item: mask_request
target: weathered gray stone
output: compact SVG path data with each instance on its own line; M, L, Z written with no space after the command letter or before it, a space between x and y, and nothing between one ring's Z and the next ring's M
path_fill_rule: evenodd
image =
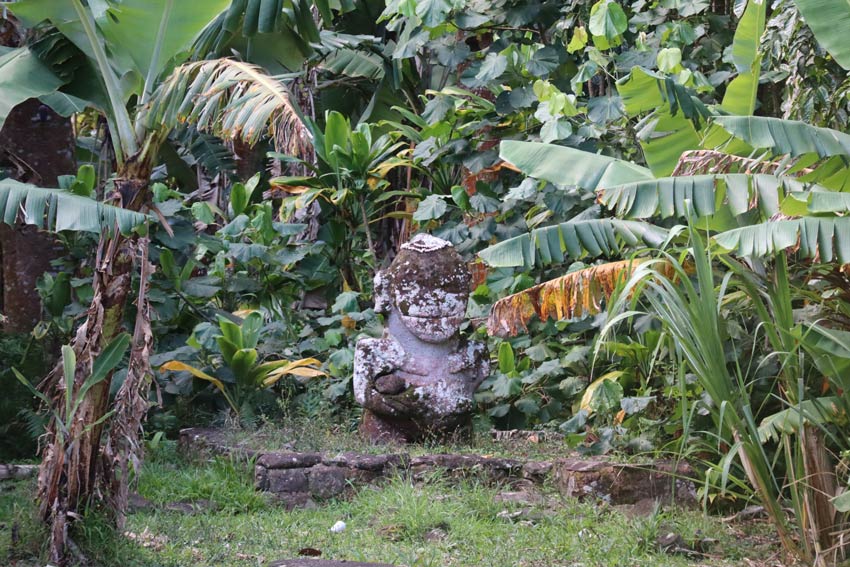
M618 463L602 459L583 459L574 458L557 460L553 466L553 473L556 485L564 495L580 499L589 498L601 499L612 504L634 504L646 499L657 500L663 503L673 503L680 506L696 506L696 491L694 485L688 478L693 476L693 471L685 463L680 463L677 470L672 463L661 462L644 464L630 464Z
M434 437L445 437L469 430L474 403L473 394L489 373L489 363L485 344L467 342L460 337L459 329L465 315L469 295L470 277L468 268L449 242L422 233L404 245L389 268L377 274L375 280L375 311L387 314L387 326L381 339L361 339L356 346L354 369L354 392L356 401L365 408L361 431L372 442L412 442Z
M342 467L329 466L323 465L318 465L309 469L309 492L314 496L321 499L326 499L331 498L340 494L344 491L347 485L346 478L346 469Z
M523 478L541 480L549 476L551 472L553 465L552 461L532 461L524 464L522 468L522 474Z
M312 498L311 494L307 492L296 492L294 493L278 493L274 494L275 500L284 506L286 510L301 509L314 509L318 507L316 503Z
M441 468L449 471L462 470L480 470L494 472L510 473L514 471L521 471L524 462L515 459L503 458L497 458L475 455L440 454L418 456L411 460L411 467L415 470L419 468Z
M306 453L286 452L284 453L267 453L262 455L257 461L257 465L270 469L284 469L307 468L319 464L322 460L322 453Z
M386 466L397 466L401 464L402 460L402 455L384 454L380 455L360 454L349 452L324 457L322 463L329 466L337 466L354 468L368 471L379 472L383 471Z
M268 491L275 493L289 493L306 492L308 489L308 480L306 470L298 469L274 469L268 471L266 485Z

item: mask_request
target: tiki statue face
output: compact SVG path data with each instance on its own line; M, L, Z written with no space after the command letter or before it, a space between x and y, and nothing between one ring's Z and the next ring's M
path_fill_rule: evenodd
M390 267L377 275L375 279L376 311L387 313L393 308L397 310L404 325L414 336L427 343L441 343L452 337L458 332L465 315L469 294L470 275L467 266L449 242L426 234L420 234L404 245Z

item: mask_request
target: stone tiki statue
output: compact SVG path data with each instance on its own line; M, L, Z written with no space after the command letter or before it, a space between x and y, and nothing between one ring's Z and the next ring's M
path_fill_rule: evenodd
M470 274L466 265L450 243L430 235L420 234L404 245L389 268L375 276L375 310L388 315L383 338L358 340L354 363L354 393L356 401L365 408L360 432L373 442L414 442L428 438L468 432L474 405L473 393L489 373L488 353L485 344L466 341L459 336L459 328L464 319L469 296Z

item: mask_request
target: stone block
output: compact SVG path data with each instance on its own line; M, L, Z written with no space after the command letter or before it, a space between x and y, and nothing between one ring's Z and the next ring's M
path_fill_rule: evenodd
M273 469L266 472L266 490L275 493L289 493L306 492L308 489L308 480L306 472L300 469Z
M346 469L342 467L337 467L322 465L318 465L309 469L309 479L308 484L310 493L314 496L321 499L326 499L331 498L340 494L344 491L347 485L346 478Z
M680 506L694 506L696 502L696 492L693 483L687 477L693 476L693 471L686 464L680 464L677 470L672 463L662 462L642 464L618 463L602 459L563 459L555 462L553 468L555 484L563 495L580 499L589 498L597 498L615 505L634 504L646 499L650 499Z
M307 453L287 452L279 453L275 453L264 453L257 461L257 465L262 466L268 469L288 469L307 468L319 464L322 460L322 453Z

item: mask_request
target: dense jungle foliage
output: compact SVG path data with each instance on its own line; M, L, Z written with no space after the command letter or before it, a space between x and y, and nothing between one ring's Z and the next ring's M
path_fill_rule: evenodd
M822 566L844 558L849 495L850 237L850 80L850 6L827 0L231 0L186 3L169 0L21 0L4 4L0 54L0 128L15 106L33 98L72 124L75 168L46 189L35 164L0 146L0 216L7 223L28 223L51 232L62 251L38 281L42 319L32 332L1 336L0 450L13 457L32 456L40 436L47 474L38 487L45 521L62 525L102 486L109 486L119 521L143 436L174 435L182 426L211 424L251 428L299 417L331 419L354 428L360 414L350 391L355 342L383 332L372 302L372 279L411 235L424 231L450 241L471 265L475 284L464 333L488 342L494 369L478 392L477 428L557 430L579 452L667 455L695 464L706 509L740 508L754 499L766 509L788 551Z

